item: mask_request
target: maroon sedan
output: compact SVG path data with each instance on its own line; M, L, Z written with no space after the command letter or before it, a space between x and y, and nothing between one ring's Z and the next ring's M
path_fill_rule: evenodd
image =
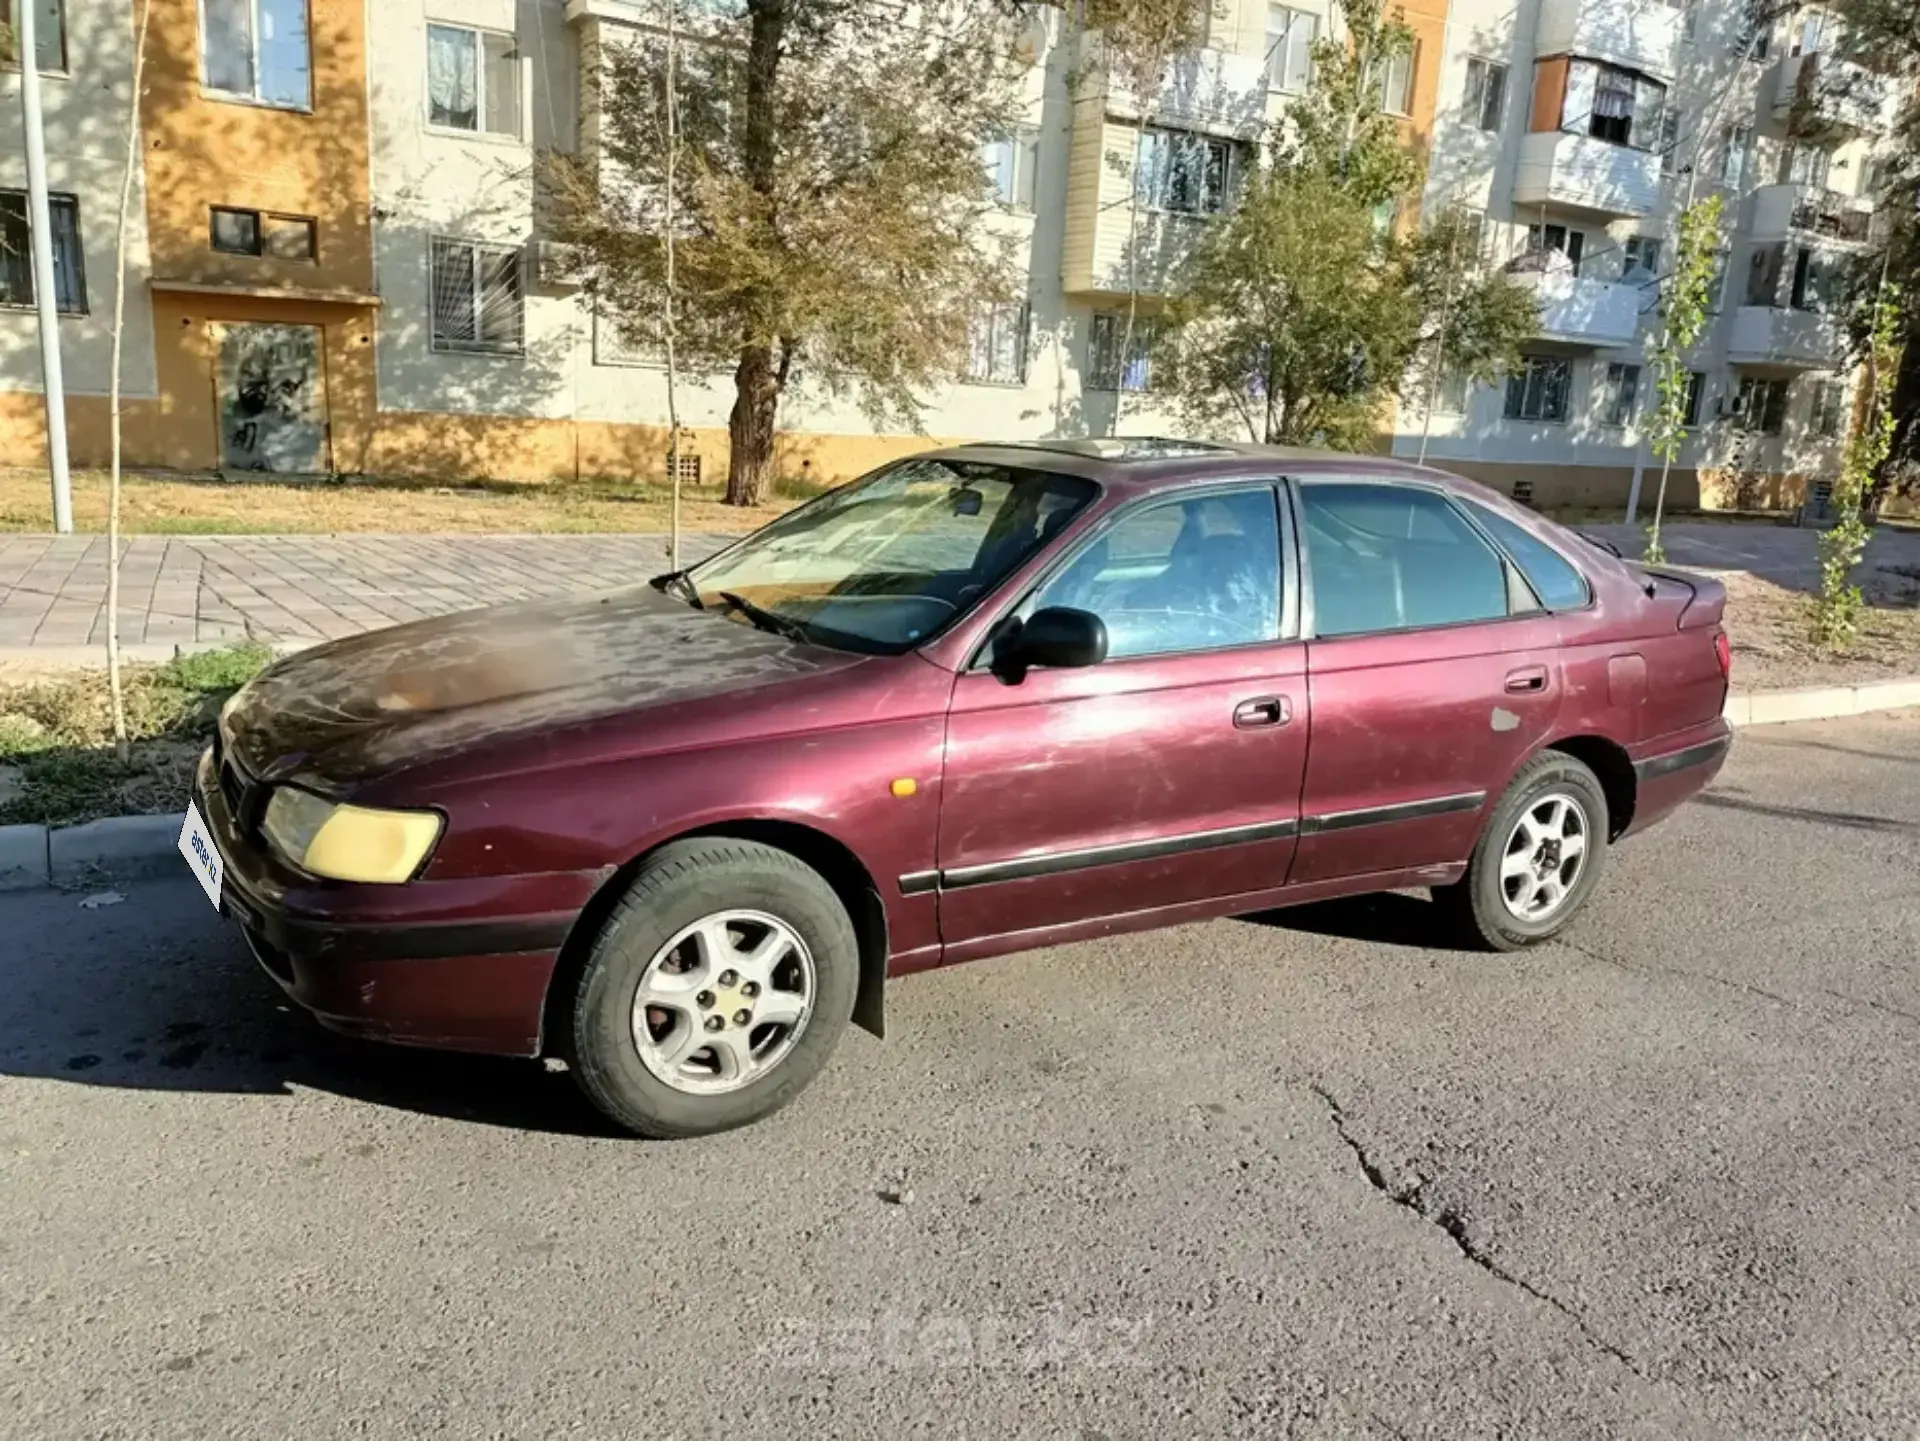
M699 565L626 591L475 611L325 645L272 666L231 702L200 775L184 848L279 984L332 1028L417 1045L565 1058L592 1100L636 1133L678 1137L743 1124L789 1101L820 1069L850 1019L880 1034L887 978L957 961L1359 892L1425 886L1465 938L1503 951L1542 942L1567 926L1598 884L1609 845L1661 819L1713 778L1729 747L1722 586L1629 563L1471 483L1392 460L1154 440L956 448L907 459L816 500Z

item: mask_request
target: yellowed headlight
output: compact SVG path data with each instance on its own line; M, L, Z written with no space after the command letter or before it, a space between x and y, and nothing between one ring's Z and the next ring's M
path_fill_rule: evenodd
M403 884L412 878L434 847L442 830L442 818L434 812L392 811L329 802L305 792L284 786L272 796L261 828L287 858L310 874L336 880L383 884Z

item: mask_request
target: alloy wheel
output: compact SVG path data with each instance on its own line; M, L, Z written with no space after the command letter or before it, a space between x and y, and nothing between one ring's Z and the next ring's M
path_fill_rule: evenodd
M1512 915L1531 924L1552 918L1566 903L1585 868L1590 833L1587 812L1577 799L1563 791L1553 791L1533 799L1517 821L1504 847L1500 869L1501 898Z

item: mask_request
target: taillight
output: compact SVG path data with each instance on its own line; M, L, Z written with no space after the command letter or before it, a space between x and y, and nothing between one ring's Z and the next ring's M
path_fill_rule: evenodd
M1728 635L1723 630L1716 633L1714 641L1717 659L1724 679L1730 679L1732 664L1731 644Z

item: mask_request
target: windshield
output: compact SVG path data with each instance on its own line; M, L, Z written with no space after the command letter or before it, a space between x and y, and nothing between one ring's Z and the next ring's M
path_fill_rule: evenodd
M966 461L914 459L822 496L688 572L682 590L704 607L724 611L750 624L827 646L881 653L905 651L932 637L1057 534L1098 494L1092 481L1054 473Z

